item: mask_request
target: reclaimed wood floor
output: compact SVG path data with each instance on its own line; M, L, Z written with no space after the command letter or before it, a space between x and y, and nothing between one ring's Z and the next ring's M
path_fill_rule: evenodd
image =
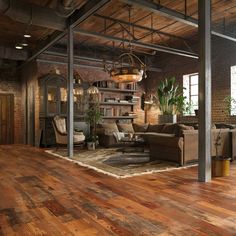
M177 235L190 236L194 235L207 236L220 236L236 235L236 163L231 166L231 177L217 178L210 183L197 183L197 168L192 168L118 180L55 157L49 155L42 150L26 146L12 145L14 146L0 146L0 235L18 235L23 236L41 235L58 236L62 235L91 236L110 236L117 235L128 236Z

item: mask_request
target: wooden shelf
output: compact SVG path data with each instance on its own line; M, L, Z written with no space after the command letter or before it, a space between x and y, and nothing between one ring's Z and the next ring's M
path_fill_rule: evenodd
M134 93L138 91L136 90L123 89L113 88L103 88L97 87L99 90L100 91L114 92L118 92L118 93L122 92L127 93Z
M113 102L101 102L98 104L103 105L110 105L125 106L132 106L137 104L138 103L133 103L129 102L127 103Z
M137 116L102 116L102 119L132 119L137 118Z

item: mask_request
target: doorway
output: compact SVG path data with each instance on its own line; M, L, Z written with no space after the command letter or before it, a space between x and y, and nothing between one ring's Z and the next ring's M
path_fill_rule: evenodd
M14 140L13 140L14 120L14 96L11 94L0 94L0 144L12 144Z

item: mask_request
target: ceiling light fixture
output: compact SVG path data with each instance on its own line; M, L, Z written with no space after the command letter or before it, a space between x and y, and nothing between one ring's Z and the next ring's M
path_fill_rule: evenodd
M17 44L16 43L15 48L19 50L23 49L23 46L21 44Z
M87 93L90 95L95 95L99 94L99 89L95 86L91 85L87 90Z
M29 33L25 33L24 36L26 38L31 38L31 35Z
M27 47L28 45L27 41L23 39L23 40L21 44L22 46Z
M124 53L119 56L119 65L117 66L114 65L112 70L110 72L111 77L113 81L121 83L138 82L142 80L143 76L146 78L146 66L136 55L131 52L127 53ZM125 62L129 64L128 66L123 66L124 61Z
M84 94L84 90L81 84L81 76L79 74L75 74L74 77L74 89L73 91L74 95L79 96L83 96Z
M140 60L138 56L135 55L132 51L132 40L131 36L133 35L131 27L131 8L129 5L128 9L129 27L128 33L129 39L129 45L130 52L121 54L118 59L118 65L114 64L112 70L110 70L110 75L113 81L120 83L138 82L142 80L143 76L147 77L146 76L146 65ZM123 40L124 38L124 30L123 32ZM124 41L123 43L123 48L124 46ZM125 65L123 64L126 63Z

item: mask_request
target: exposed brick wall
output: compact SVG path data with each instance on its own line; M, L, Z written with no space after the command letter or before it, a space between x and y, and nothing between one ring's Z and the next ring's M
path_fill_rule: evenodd
M22 91L21 86L21 82L14 71L6 70L1 70L0 73L0 93L13 94L14 96L14 143L23 143L24 132L22 132L23 120L23 109L21 101Z
M221 39L217 37L213 37L212 54L212 122L236 122L236 117L231 117L230 120L226 117L224 98L228 95L230 95L230 68L232 65L236 65L236 44L230 41ZM147 91L151 93L156 93L156 89L161 80L174 76L179 84L182 84L184 74L189 74L193 73L198 72L198 60L165 54L159 54L161 55L157 61L157 66L161 65L161 68L163 68L163 72L149 75L147 82ZM148 120L152 123L157 121L157 116L160 112L156 109L151 109L148 113ZM179 117L179 122L197 122L197 117Z

